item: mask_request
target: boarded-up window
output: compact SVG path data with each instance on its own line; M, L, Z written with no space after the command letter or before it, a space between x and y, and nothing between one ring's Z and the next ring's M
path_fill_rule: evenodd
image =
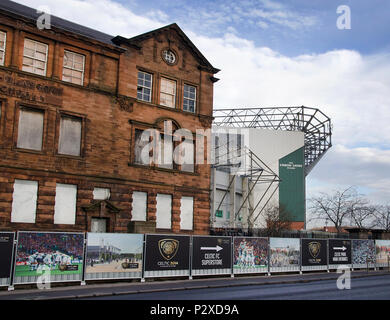
M42 147L43 128L44 116L43 112L37 110L27 109L20 109L19 121L18 130L18 134L17 147L20 148L36 150L41 151Z
M64 51L63 68L63 73L62 80L68 82L81 85L83 84L84 73L85 57L82 55L72 52L66 50Z
M108 188L94 188L93 193L93 199L96 200L108 200L110 197L110 189Z
M147 193L145 192L133 192L132 199L133 199L132 206L132 221L146 221L147 211Z
M164 168L173 169L173 144L172 137L170 136L165 136L163 133L159 136L161 137L159 145L158 162L158 166Z
M181 207L180 220L181 218L180 225L180 229L183 230L192 230L193 228L193 197L182 197L181 200Z
M0 65L4 65L5 58L6 42L6 34L7 33L0 31Z
M147 139L148 135L144 134L143 136L143 130L137 129L135 131L135 146L134 150L135 156L135 160L134 160L136 164L149 165L149 157L145 157L145 159L141 158L145 155L145 151L143 155L142 151L149 142L149 139Z
M62 116L60 126L59 145L58 149L59 154L63 154L76 156L80 156L81 143L82 121L80 118L69 117L67 116Z
M16 223L35 223L37 198L38 185L38 181L19 180L15 180L14 185L13 197L11 217L11 222Z
M55 205L54 220L54 224L75 224L76 216L77 187L76 185L62 184L57 184L56 187Z
M161 105L173 108L175 108L176 96L176 82L174 81L163 78L161 78L160 102Z
M46 75L47 58L48 52L48 45L29 39L25 39L24 45L23 62L22 70L44 76Z
M156 228L163 229L171 229L172 209L172 197L171 195L163 194L157 194L157 201L156 222Z
M181 166L181 170L183 171L190 172L194 172L194 145L193 141L191 141L187 139L188 140L183 141L182 143L182 147L184 151L183 160L183 162Z

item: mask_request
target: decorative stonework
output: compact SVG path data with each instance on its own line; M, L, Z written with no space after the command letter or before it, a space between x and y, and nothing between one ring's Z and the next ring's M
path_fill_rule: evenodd
M116 102L119 106L121 110L128 112L132 112L133 110L134 99L124 96L116 96L115 99L115 104Z

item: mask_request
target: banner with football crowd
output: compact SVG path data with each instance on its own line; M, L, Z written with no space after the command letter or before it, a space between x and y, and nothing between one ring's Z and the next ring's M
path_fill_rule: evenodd
M46 280L52 282L63 282L108 279L134 279L212 275L254 274L285 272L300 272L316 270L333 270L342 265L351 268L374 268L389 267L390 259L390 240L309 239L211 236L197 236L153 234L75 233L61 232L40 232L22 231L17 233L11 232L0 232L0 286L10 286L18 284L38 283L42 276L47 276Z

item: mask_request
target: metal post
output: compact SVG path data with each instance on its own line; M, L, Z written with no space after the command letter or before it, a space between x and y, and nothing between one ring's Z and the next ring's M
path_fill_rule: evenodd
M87 250L87 239L86 235L88 234L84 234L84 241L83 245L84 249L83 256L83 265L82 280L80 284L81 286L85 286L86 285L85 278L86 268L87 262L86 264Z
M147 235L145 234L144 233L143 244L143 252L142 267L142 271L141 280L139 281L144 282L145 282L144 273L145 275L145 267L146 251L146 239Z
M387 257L388 263L388 270L390 273L390 256Z
M231 255L231 278L234 278L233 262L233 252L234 248L233 241L234 237L231 236L230 238L231 244L231 253L230 251Z
M268 260L267 262L268 266L268 276L271 276L270 267L270 262L271 254L270 250L271 252L270 245L270 237L267 237L268 243L267 242L268 248L268 254L267 252Z
M190 240L189 253L189 280L192 280L193 279L192 274L192 267L193 251L193 243L192 239L193 241L193 236L190 236Z
M15 262L16 257L17 243L18 241L14 238L14 241L13 246L14 246L13 250L13 254L11 264L10 285L9 283L8 290L9 291L14 291L14 285L13 285L15 269L16 261ZM14 236L15 238L16 233L15 232Z

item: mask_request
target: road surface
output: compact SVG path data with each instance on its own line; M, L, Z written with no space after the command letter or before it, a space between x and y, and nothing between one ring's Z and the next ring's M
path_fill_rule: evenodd
M293 299L302 300L390 300L390 275L384 275L362 278L351 279L351 290L341 290L337 289L336 280L330 280L316 281L304 283L278 284L243 286L225 288L191 289L174 291L132 294L91 298L87 299L94 300L98 299L105 300L211 300L228 300L232 299L237 300L289 300Z

